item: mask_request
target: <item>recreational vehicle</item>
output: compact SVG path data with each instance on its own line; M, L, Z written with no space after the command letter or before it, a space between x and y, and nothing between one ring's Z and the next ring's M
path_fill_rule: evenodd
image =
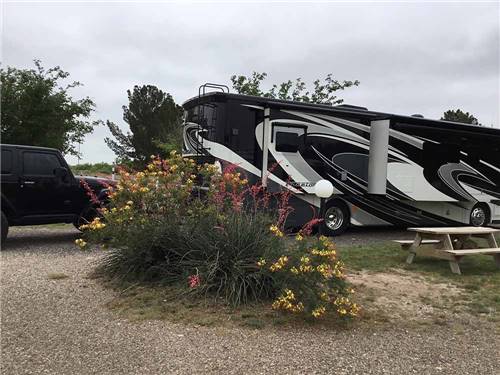
M221 86L208 84L200 87L199 95L183 103L185 111L183 154L203 162L235 164L249 176L259 180L271 191L281 187L293 191L294 214L291 220L297 225L310 220L312 213L311 207L319 208L320 200L314 193L314 183L325 178L334 185L334 192L324 208L324 230L331 235L337 235L345 231L349 225L442 226L472 225L481 226L500 221L500 130L473 125L427 119L419 115L407 116L371 111L363 107L344 105L331 106L281 100L228 93L224 90L205 93L206 88Z

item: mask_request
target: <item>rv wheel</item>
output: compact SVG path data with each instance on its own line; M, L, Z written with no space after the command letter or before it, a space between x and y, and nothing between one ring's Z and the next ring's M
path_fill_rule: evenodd
M489 220L489 211L487 206L483 204L476 204L471 211L470 216L470 224L473 226L483 226L488 224Z
M339 200L334 200L327 203L327 207L323 218L324 220L322 223L322 232L327 235L332 236L343 234L349 225L350 221L350 214L349 210L347 206L343 201Z

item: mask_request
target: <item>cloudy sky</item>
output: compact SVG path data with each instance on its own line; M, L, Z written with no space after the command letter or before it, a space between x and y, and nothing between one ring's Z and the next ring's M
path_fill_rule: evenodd
M196 94L198 86L205 82L229 83L231 74L249 74L253 71L267 72L269 84L300 77L308 82L332 72L337 79L358 79L362 84L341 94L346 103L365 106L373 110L404 114L420 113L430 118L439 118L446 109L459 108L473 113L483 124L500 127L499 98L499 2L449 3L387 3L247 3L236 5L227 2L199 3L76 3L35 3L5 2L2 9L2 64L25 68L33 66L32 59L41 59L45 67L57 65L70 72L73 79L81 81L85 86L74 91L74 97L89 96L98 104L95 118L112 120L126 129L122 116L121 106L127 103L126 90L137 84L153 84L171 93L179 104ZM82 145L83 162L112 161L115 157L102 140L109 132L103 127L95 130Z

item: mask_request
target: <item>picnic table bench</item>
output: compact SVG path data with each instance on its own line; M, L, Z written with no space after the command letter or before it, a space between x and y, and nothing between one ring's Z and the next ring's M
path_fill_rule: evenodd
M417 254L421 254L447 260L448 259L452 273L461 274L459 263L464 256L478 254L492 255L497 266L500 268L500 249L493 234L500 233L500 229L485 227L446 227L430 228L427 227L423 228L408 228L408 230L416 232L415 240L393 240L409 252L406 262L410 265ZM477 247L474 241L470 241L474 238L482 238L486 240L488 244L488 248L468 248L472 242L472 246Z

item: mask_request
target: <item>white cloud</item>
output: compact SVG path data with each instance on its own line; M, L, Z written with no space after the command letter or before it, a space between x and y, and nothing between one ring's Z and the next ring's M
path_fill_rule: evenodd
M74 95L90 95L98 105L94 118L109 119L124 126L121 106L127 102L126 91L136 84L153 84L171 93L179 104L195 95L199 85L207 81L228 83L230 75L266 71L269 75L269 83L301 77L308 82L332 72L337 79L360 79L361 85L340 94L347 102L364 106L374 110L406 114L420 113L437 119L448 108L461 108L474 114L484 124L500 127L499 110L499 3L394 3L313 3L244 4L216 3L205 4L117 3L5 3L3 9L3 64L21 67L31 66L33 58L41 58L45 66L59 65L71 73L72 78L85 83ZM84 161L112 161L113 155L103 141L108 129L98 128L83 144Z

